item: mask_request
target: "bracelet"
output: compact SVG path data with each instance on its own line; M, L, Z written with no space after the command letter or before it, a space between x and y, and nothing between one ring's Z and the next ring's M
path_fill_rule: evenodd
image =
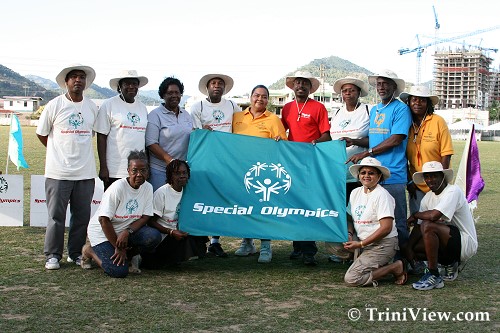
M361 240L360 242L361 248L364 248L363 242Z
M413 180L411 180L407 182L407 185L410 185L414 183Z
M353 235L353 233L349 231L348 234L348 235L352 237Z
M169 229L169 235L172 236L173 230L174 229Z

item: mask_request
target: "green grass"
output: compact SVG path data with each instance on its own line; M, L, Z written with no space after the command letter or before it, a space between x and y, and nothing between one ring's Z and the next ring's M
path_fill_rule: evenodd
M185 263L181 268L173 270L148 271L122 279L107 278L100 269L85 270L65 262L59 271L45 271L43 249L44 229L28 227L29 214L26 209L24 227L0 227L0 332L212 332L489 332L497 332L500 328L498 317L499 293L499 235L497 199L500 182L497 167L500 154L500 144L492 142L479 142L485 189L481 195L475 215L479 217L477 228L479 240L479 250L455 282L447 283L444 289L421 292L413 290L410 284L402 287L395 286L390 279L381 281L379 288L350 288L345 286L342 278L348 266L328 263L324 245L319 243L318 266L311 269L287 258L291 247L289 242L273 241L273 262L267 265L257 264L257 257L237 258L231 255L228 259L209 258ZM43 174L45 150L35 137L34 128L24 127L23 131L25 140L25 156L31 169L17 171L13 165L9 165L9 174L24 174L27 203L29 198L29 174ZM434 311L467 312L489 312L490 322L465 322L423 321L423 314ZM408 314L405 321L370 321L366 308L376 308L380 311L397 311ZM221 237L223 247L231 253L239 246L239 239ZM451 162L456 169L465 143L454 142L456 154ZM347 313L350 308L359 308L363 316L357 321L349 321ZM422 308L418 321L411 320L409 308ZM0 139L5 142L7 127L0 127ZM0 158L1 170L5 165L6 151ZM411 277L409 282L414 282L417 277Z

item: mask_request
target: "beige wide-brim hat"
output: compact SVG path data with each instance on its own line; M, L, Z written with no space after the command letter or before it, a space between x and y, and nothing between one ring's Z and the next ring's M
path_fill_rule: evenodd
M346 84L352 84L356 86L361 90L360 93L360 97L363 97L368 95L368 93L369 87L367 83L359 79L352 77L347 76L347 77L339 79L335 81L333 87L334 91L338 94L341 94L342 86Z
M368 81L371 86L376 87L377 85L377 78L381 77L388 78L392 80L396 83L397 87L395 93L396 96L398 96L404 91L405 87L405 81L402 79L398 78L398 76L393 71L388 69L384 69L379 73L372 75L368 76Z
M383 166L382 166L380 161L373 157L366 157L361 160L359 164L354 164L349 167L349 170L352 176L356 179L358 179L358 174L360 169L363 167L367 166L376 168L381 172L384 177L384 180L387 180L391 175L389 169Z
M89 66L82 65L77 63L70 65L62 70L56 77L56 81L59 86L63 89L66 89L66 83L65 79L68 73L74 70L80 70L86 73L86 82L85 89L89 88L92 84L95 78L96 74L94 70L94 69Z
M199 91L203 94L207 96L208 96L208 92L207 88L209 81L215 78L219 78L223 80L225 85L224 94L223 92L224 95L228 93L233 88L234 82L234 81L230 76L222 74L207 74L202 77L199 82Z
M110 79L109 84L110 88L115 91L117 91L119 81L123 79L131 78L138 79L139 81L139 88L143 87L144 86L148 83L148 78L144 76L139 76L136 70L123 70L114 78Z
M311 83L311 85L310 94L311 94L318 90L320 84L319 80L315 77L309 72L305 71L296 71L293 76L290 76L286 77L286 86L291 89L293 90L293 83L296 78L304 78L308 79Z
M453 180L453 170L451 169L443 169L443 167L441 163L437 161L431 161L424 163L424 164L421 172L415 172L412 177L414 183L420 184L425 183L424 178L424 173L437 172L443 172L448 183L451 183Z
M426 97L430 98L431 101L433 106L437 105L439 101L439 97L436 95L431 94L431 93L428 87L424 86L412 86L409 92L404 92L400 94L399 98L405 103L407 103L409 97L411 96L422 97Z

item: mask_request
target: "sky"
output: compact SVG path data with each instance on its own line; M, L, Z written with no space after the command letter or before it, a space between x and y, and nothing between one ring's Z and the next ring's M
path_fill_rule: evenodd
M68 0L27 0L23 1L3 1L0 23L0 63L22 75L31 74L54 80L62 68L75 62L93 67L97 73L95 84L109 88L109 80L124 69L135 69L150 80L143 89L155 91L166 76L175 76L183 82L186 95L198 95L198 81L204 75L210 73L223 73L231 76L236 82L230 96L246 94L257 84L270 85L282 77L315 59L337 56L376 73L388 67L406 81L416 82L417 52L400 55L397 51L402 48L417 48L417 33L422 45L432 43L436 36L433 6L435 7L440 27L437 34L438 38L451 38L481 30L497 27L500 3L490 0L365 0L349 1L327 0L271 0L265 1L209 0L145 0L141 1L91 0L80 1ZM460 47L464 44L500 49L500 26L491 31L426 48L421 60L422 83L432 78L434 48ZM498 69L500 55L491 51L489 55L494 59L494 67Z

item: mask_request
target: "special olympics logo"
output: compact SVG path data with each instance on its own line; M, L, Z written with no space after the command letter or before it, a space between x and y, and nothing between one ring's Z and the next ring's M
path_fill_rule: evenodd
M355 214L358 220L360 219L364 212L366 207L365 205L359 205L361 206L356 207L355 212Z
M69 119L69 124L73 126L76 129L83 124L84 120L80 113L78 114L72 114Z
M276 164L274 163L266 164L268 163L257 162L245 173L244 180L245 188L249 194L251 189L256 194L262 194L262 199L259 200L266 202L270 201L271 194L278 194L282 193L285 194L290 190L292 183L292 179L290 175L280 163Z
M5 178L1 177L0 178L0 193L6 193L8 189L8 183Z
M221 123L221 121L222 121L224 117L224 113L220 110L214 110L213 113L213 118L218 122L216 123Z
M139 205L136 199L132 199L128 201L126 205L126 209L128 213L128 214L132 214L134 212L138 209Z
M136 113L132 113L130 111L127 115L127 119L133 124L134 127L136 124L136 123L140 122L140 118Z

